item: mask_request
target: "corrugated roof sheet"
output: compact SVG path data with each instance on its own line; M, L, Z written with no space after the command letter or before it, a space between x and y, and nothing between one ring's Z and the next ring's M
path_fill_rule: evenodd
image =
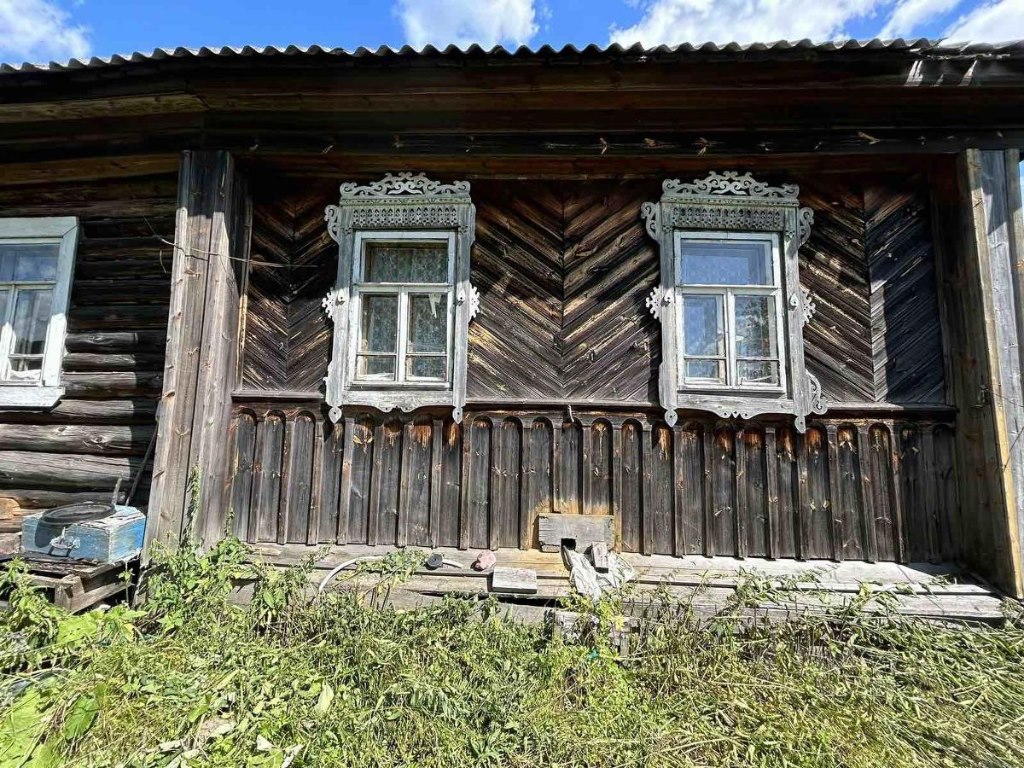
M277 47L159 48L152 51L43 64L0 64L0 74L73 71L87 69L98 69L182 60L292 57L328 57L343 60L441 60L466 61L490 59L498 63L505 61L586 60L681 60L689 58L779 58L866 53L883 53L902 54L911 58L960 57L1024 57L1024 41L997 43L957 43L924 39L854 40L815 43L809 40L745 44L686 43L674 46L643 47L640 43L626 47L616 44L603 48L593 44L580 49L570 44L559 49L546 45L533 49L522 45L511 52L499 45L487 50L475 44L463 49L453 45L440 49L430 45L418 50L409 46L394 49L387 46L371 49L360 47L353 51L316 45Z

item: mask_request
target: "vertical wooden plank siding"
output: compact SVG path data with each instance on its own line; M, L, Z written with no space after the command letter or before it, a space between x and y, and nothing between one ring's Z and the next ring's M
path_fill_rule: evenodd
M877 540L876 519L877 515L875 503L877 479L874 473L874 464L871 459L870 448L870 435L868 425L864 424L857 427L856 438L857 473L861 481L860 493L863 534L865 545L865 560L872 563L878 561L879 553Z
M431 478L429 517L429 546L434 547L439 546L441 539L441 524L442 492L444 480L443 469L443 458L444 424L442 419L434 419L432 424L430 464L430 480Z
M612 447L612 513L615 519L615 527L616 543L621 547L624 540L623 524L625 491L623 472L623 428L621 424L613 424Z
M499 518L502 488L501 469L503 462L503 447L500 437L500 421L497 427L493 426L489 431L488 491L487 504L486 548L494 550L499 549L500 533L500 523Z
M713 472L714 476L714 504L712 509L716 554L736 557L740 554L736 545L737 520L736 513L737 506L736 483L737 464L735 451L736 431L726 426L719 426L714 432Z
M842 500L840 491L839 464L838 426L831 424L826 428L827 466L828 485L829 491L827 499L823 496L822 506L828 516L832 558L837 561L842 561L845 542L845 531L843 525L843 516L840 507Z
M701 427L691 423L677 432L676 455L678 459L676 471L676 531L677 555L692 554L701 554L705 545L704 512L704 465L702 453Z
M714 454L713 435L710 426L706 425L702 428L703 448L702 454L703 466L702 476L703 500L702 510L703 526L704 552L705 556L711 557L716 555L714 528L714 475L712 458Z
M898 559L900 530L897 524L897 510L893 504L895 493L895 480L891 458L893 451L890 431L884 424L874 424L867 428L869 443L869 467L868 474L872 481L872 503L875 511L874 526L878 560L886 561Z
M444 421L444 432L442 462L444 477L442 487L440 542L442 546L460 546L460 523L462 511L459 499L463 497L462 488L466 487L463 481L463 453L464 433L460 426L449 418Z
M791 429L783 428L776 431L776 442L777 452L775 458L778 464L778 487L779 509L778 527L779 531L779 546L778 557L797 558L800 535L800 489L797 453L796 433Z
M686 490L688 485L692 488L684 451L684 432L682 426L677 424L673 429L672 439L673 455L673 472L671 480L673 488L673 525L674 529L673 546L673 554L680 556L687 554L687 535Z
M735 487L734 491L735 505L735 556L742 559L748 555L748 541L747 518L749 514L748 499L748 486L746 474L745 439L745 431L737 430L734 434L734 464L735 468L734 477Z
M642 469L642 446L644 433L640 424L634 420L627 420L622 427L622 475L621 546L626 551L639 552L641 543L641 514L643 494Z
M523 550L529 549L532 543L533 519L533 509L532 500L534 496L533 486L535 482L534 476L536 471L533 462L532 446L534 441L533 431L533 424L527 422L522 425L519 497L519 510L518 547Z
M817 433L812 430L802 435L796 434L792 437L797 447L796 454L797 458L796 511L798 517L796 556L800 559L809 559L814 551L813 516L813 503L809 479L808 460L808 437L816 437Z
M642 468L640 513L642 522L641 527L642 533L640 551L644 554L653 554L655 537L654 516L652 512L654 494L653 489L653 457L654 451L653 442L653 433L649 424L645 424L641 435L642 441L642 454L641 464Z
M235 383L239 305L239 266L248 256L247 220L252 212L243 181L237 176L231 155L225 152L183 152L179 175L179 198L172 266L171 301L167 328L168 338L153 477L149 500L150 520L146 533L147 552L151 542L158 539L175 547L184 531L186 510L193 502L201 519L192 521L196 535L206 544L222 537L228 498L228 443L223 439L232 417L230 395ZM202 479L200 499L189 500L188 477L194 469Z
M767 490L767 476L765 444L765 432L760 429L744 429L744 457L744 485L746 489L747 519L747 555L754 557L768 557L768 539L769 533Z
M348 442L345 438L345 421L326 426L328 431L322 453L320 487L318 542L334 542L339 539L341 497L340 490L342 486L344 445ZM347 530L347 502L345 508L346 519L345 524ZM349 487L346 482L345 489Z
M716 421L688 422L671 428L648 413L596 420L579 432L586 451L563 449L580 441L551 426L561 418L555 414L476 413L461 426L441 417L348 415L336 429L324 430L308 406L246 403L237 406L232 428L234 454L231 495L236 532L252 541L315 544L333 539L387 546L458 546L465 549L534 547L538 513L553 511L555 478L559 475L588 478L586 502L573 503L571 492L562 496L567 508L616 516L616 547L624 551L667 555L706 554L739 557L888 560L954 559L960 554L953 480L953 429L949 424L932 422L902 423L898 430L889 423L817 420L802 439L787 427L738 427ZM563 440L562 467L553 461L559 431ZM913 509L913 524L902 525L901 509ZM315 487L323 487L322 503L313 499Z
M500 547L517 547L519 543L520 521L519 523L522 465L522 446L524 435L524 424L518 419L507 419L502 423L499 433L501 448L500 476L501 482L497 515L498 543Z
M961 414L955 433L959 503L971 521L961 526L963 560L1016 598L1024 595L1021 554L1022 484L1024 480L1024 440L1017 439L1024 421L1021 374L1022 278L1018 266L1024 250L1024 218L1019 189L1019 154L1015 152L969 150L937 167L931 178L939 279L941 323L949 361L951 399Z
M233 532L238 538L244 539L248 536L251 505L255 446L256 442L256 421L251 413L242 411L237 413L231 429L234 446L234 461L232 469L232 494L229 512L234 521Z
M652 431L651 501L650 509L644 511L645 519L650 516L651 522L649 526L652 532L653 550L656 554L672 555L674 550L674 530L676 519L674 512L674 494L673 431L667 424L657 424Z
M765 430L764 452L767 484L766 493L768 536L766 556L772 559L780 557L781 549L781 531L782 523L780 519L783 508L780 502L779 468L778 451L776 444L776 432L774 427L768 426Z
M353 488L353 456L356 442L355 423L353 418L349 417L344 419L344 427L340 486L338 496L338 524L336 536L337 543L348 543L350 530L349 521L351 499Z

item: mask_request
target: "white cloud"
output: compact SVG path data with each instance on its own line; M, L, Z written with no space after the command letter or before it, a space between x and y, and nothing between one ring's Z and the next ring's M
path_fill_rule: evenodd
M418 48L429 43L441 48L451 43L463 47L475 43L488 48L496 44L517 45L527 42L538 30L536 9L533 0L398 0L395 11L402 23L406 40L411 45Z
M960 0L905 0L897 5L879 35L883 39L913 36L916 30L930 21L934 21L936 17L951 11L960 4Z
M968 41L1001 42L1024 38L1024 0L999 0L978 7L958 19L945 34L952 41Z
M87 30L72 23L70 16L51 0L0 0L0 60L11 62L60 60L88 56L90 49Z
M645 15L636 25L626 28L612 27L610 40L625 45L641 42L646 45L712 42L736 42L745 43L785 39L794 40L808 38L818 41L848 37L844 30L850 20L872 17L878 8L888 4L891 0L649 0L641 5Z

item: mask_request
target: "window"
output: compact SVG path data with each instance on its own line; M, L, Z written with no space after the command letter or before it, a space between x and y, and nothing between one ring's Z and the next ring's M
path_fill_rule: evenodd
M424 406L451 405L456 421L461 420L465 394L468 323L477 310L477 295L469 280L469 252L474 238L475 216L467 181L445 184L405 172L367 184L342 183L340 204L326 209L329 233L339 244L338 281L323 302L335 329L326 390L331 420L338 421L345 405L367 405L386 411L398 408L408 411Z
M659 392L668 423L675 424L681 409L709 411L725 417L749 418L762 413L793 414L796 427L803 432L806 414L825 412L819 383L804 367L802 328L809 315L799 283L799 247L809 237L812 211L800 207L796 185L774 187L732 170L688 183L665 181L661 201L644 204L642 211L650 235L658 240L661 257L661 281L646 302L662 327L662 360Z
M353 286L357 333L356 337L353 384L385 383L408 387L449 385L451 378L451 358L454 300L453 266L454 235L431 239L430 233L420 232L379 237L370 235L358 237L356 280Z
M65 322L77 235L77 219L70 217L0 219L0 406L21 407L51 407L64 392L60 389L60 370L66 326Z
M681 347L679 376L686 386L719 390L782 391L785 383L785 370L780 352L785 350L777 237L773 235L718 233L678 233L677 284Z

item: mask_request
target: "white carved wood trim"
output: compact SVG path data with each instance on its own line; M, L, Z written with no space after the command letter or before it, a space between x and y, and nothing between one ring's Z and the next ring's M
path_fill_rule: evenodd
M801 286L801 303L802 309L803 325L807 325L813 318L816 313L817 307L810 290L805 287Z
M813 318L816 308L811 294L800 287L798 250L810 236L814 211L799 205L799 186L790 183L774 186L739 171L711 172L707 177L689 182L665 180L661 200L642 204L641 212L648 234L659 243L661 280L645 300L648 308L662 326L662 360L659 373L659 395L667 423L675 425L680 408L707 411L723 417L747 419L764 414L792 414L797 430L804 431L807 414L826 412L819 382L806 371L802 327ZM778 235L780 251L785 350L780 350L780 362L789 369L784 392L777 393L727 389L716 391L685 386L678 378L679 351L677 338L678 308L670 301L675 289L676 232L690 232L772 233Z
M647 308L655 319L660 319L663 305L668 304L672 302L673 292L660 285L653 288L645 301Z
M326 380L326 400L331 420L335 422L342 418L344 405L365 405L387 412L397 409L409 411L428 406L451 405L456 422L461 421L466 396L468 324L480 308L479 292L470 283L470 251L475 235L475 208L471 202L469 181L443 183L412 172L402 172L369 183L347 182L340 185L339 204L326 207L325 218L330 236L339 244L339 258L336 284L322 300L322 305L334 328L331 359ZM387 239L390 234L403 239L421 235L425 238L447 237L455 249L449 289L454 294L449 381L445 383L375 383L354 381L354 355L349 353L356 340L348 338L357 332L352 306L358 243L365 238Z

